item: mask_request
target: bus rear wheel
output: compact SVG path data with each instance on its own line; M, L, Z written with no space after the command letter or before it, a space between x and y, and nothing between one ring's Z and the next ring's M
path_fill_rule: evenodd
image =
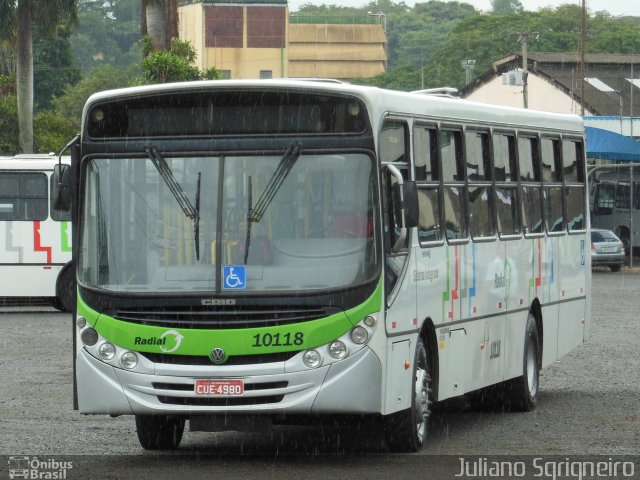
M179 417L160 415L155 416L147 415L136 415L135 420L138 439L141 446L147 450L173 450L179 447L184 432L185 420L183 417Z
M412 388L412 400L410 408L390 415L385 418L385 424L386 442L389 449L395 452L416 452L423 446L426 440L428 431L428 419L430 414L429 407L431 403L430 397L431 391L431 371L426 349L422 339L418 338L413 365Z
M507 396L506 400L510 409L521 411L531 411L535 409L537 402L537 397L539 388L540 352L539 334L533 314L529 313L526 326L523 359L523 375L508 382Z

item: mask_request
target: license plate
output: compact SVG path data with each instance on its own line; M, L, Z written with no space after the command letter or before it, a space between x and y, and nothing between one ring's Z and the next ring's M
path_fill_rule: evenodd
M195 383L194 389L196 396L209 397L219 397L242 396L244 393L244 381L240 379L210 380L212 379L197 379Z
M616 252L617 248L618 247L601 247L601 252L604 253L611 253Z

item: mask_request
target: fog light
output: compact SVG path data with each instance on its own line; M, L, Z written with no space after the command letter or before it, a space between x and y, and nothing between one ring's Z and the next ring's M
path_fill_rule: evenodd
M85 329L81 332L80 338L84 345L88 346L92 346L96 344L98 340L98 334L94 329L89 327Z
M98 349L98 352L101 358L106 361L113 359L115 355L116 351L116 349L114 345L108 342L105 342L100 345Z
M368 332L363 326L357 326L351 330L351 338L354 343L361 345L368 341Z
M314 350L310 350L305 352L303 356L303 361L307 367L314 368L320 365L321 361L321 357L320 353Z
M136 367L138 362L138 359L136 354L128 351L123 354L120 359L120 362L123 368L128 369L132 369Z
M346 353L346 347L344 343L340 341L335 341L330 344L329 348L329 352L331 356L335 359L341 359L345 357Z
M76 320L76 323L79 328L84 328L86 325L86 321L83 317L79 316Z
M371 327L375 325L375 318L372 316L366 316L363 323L369 327Z

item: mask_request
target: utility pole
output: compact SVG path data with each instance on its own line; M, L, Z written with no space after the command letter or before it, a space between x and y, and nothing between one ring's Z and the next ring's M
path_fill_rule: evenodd
M522 65L523 77L522 75L523 83L523 105L526 110L528 107L528 49L529 37L531 34L536 35L536 39L539 35L539 32L531 32L525 31L523 32L516 32L515 34L519 43L521 44L522 48Z
M581 112L581 116L585 116L585 89L586 67L585 55L586 45L586 14L587 16L586 7L586 0L581 0L580 27L580 63L579 67L581 95L580 96Z

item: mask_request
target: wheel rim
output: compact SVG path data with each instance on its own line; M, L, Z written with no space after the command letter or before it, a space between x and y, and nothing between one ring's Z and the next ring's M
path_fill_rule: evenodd
M423 353L418 360L416 368L415 389L415 400L414 404L415 412L416 430L417 438L420 444L424 443L426 437L427 423L429 415L429 389L430 378L426 368L426 357Z
M534 338L530 336L528 340L527 349L527 357L526 361L527 369L527 379L529 391L532 396L536 395L538 387L537 362L536 348L537 348Z

